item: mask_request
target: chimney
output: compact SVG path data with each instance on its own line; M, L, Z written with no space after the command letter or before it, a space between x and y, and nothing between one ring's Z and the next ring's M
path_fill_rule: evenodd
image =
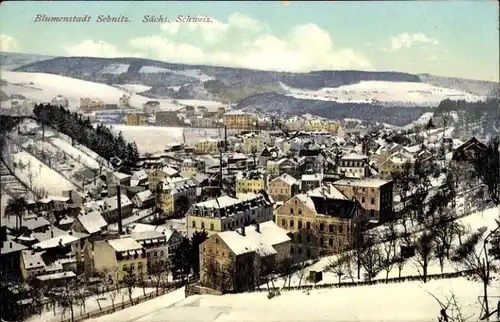
M255 229L257 233L260 233L260 227L259 223L256 223L255 225Z
M62 246L63 248L62 239L60 239L58 244L61 248Z
M241 229L241 234L242 236L246 236L245 227L244 225Z
M120 235L123 233L122 220L121 201L121 186L119 185L116 186L117 190L117 197L118 215L118 231Z
M54 232L52 228L51 233L51 238L54 238Z
M13 244L11 240L9 243L9 247L12 248L13 248Z
M73 231L71 229L69 232L69 235L73 235Z

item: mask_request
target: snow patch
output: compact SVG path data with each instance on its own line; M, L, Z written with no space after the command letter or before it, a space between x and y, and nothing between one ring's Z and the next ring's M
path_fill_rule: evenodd
M127 72L130 65L126 64L118 64L114 63L109 65L108 65L101 71L104 73L113 74L117 75L122 74Z

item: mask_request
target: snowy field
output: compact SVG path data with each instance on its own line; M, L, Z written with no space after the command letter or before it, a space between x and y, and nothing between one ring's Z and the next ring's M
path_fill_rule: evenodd
M102 72L105 73L113 74L118 75L127 72L130 65L126 64L118 64L115 63L108 65L104 68L103 68Z
M458 300L465 316L473 315L477 321L480 310L476 298L482 294L482 284L471 282L461 277L453 280L439 280L426 283L417 282L347 288L313 290L308 292L302 291L285 291L279 296L272 299L267 299L267 293L261 292L219 296L206 295L189 297L184 300L179 300L183 294L169 294L159 298L93 321L127 321L131 322L176 321L194 322L199 321L387 321L409 321L436 322L440 307L438 303L428 292L445 302L452 292ZM499 286L490 288L494 292L500 292Z
M432 118L434 113L432 112L428 112L424 113L416 120L408 124L403 127L405 129L412 129L417 126L426 126L429 122L431 118Z
M81 163L87 167L91 169L99 169L99 165L97 161L93 159L78 149L74 147L68 142L56 137L53 137L49 139L52 144L68 155L75 160Z
M485 98L483 97L453 89L439 87L424 83L404 82L372 81L361 81L360 83L341 86L337 88L323 88L319 90L313 91L292 88L281 83L282 87L289 92L289 96L302 99L311 99L329 101L359 103L371 103L375 102L398 103L407 103L408 105L431 106L435 106L445 99L477 101Z
M202 106L206 107L209 110L216 111L217 108L221 107L228 108L228 105L220 102L215 101L199 100L178 99L176 100L180 105L187 106L196 106L194 107Z
M11 155L11 160L17 164L16 168L12 169L20 180L29 187L30 185L30 172L31 174L33 188L45 190L49 195L55 195L57 196L62 195L62 191L69 190L76 190L75 186L57 172L51 169L27 152L20 152ZM20 166L22 163L23 169Z
M99 304L103 308L113 305L110 297L110 293L104 293L92 296L86 299L85 304L85 310L78 305L74 305L74 313L75 317L82 314L96 310L99 310ZM64 314L63 313L61 307L57 307L54 314L53 308L47 309L40 314L35 315L26 320L30 322L57 322L63 319L71 318L71 314L68 308ZM117 292L114 305L118 307L121 303L129 300L128 290L124 288ZM137 287L133 289L132 296L133 299L143 296L144 292L142 288ZM153 288L146 288L145 291L148 294L156 290ZM97 303L97 299L99 299L99 303Z
M112 125L112 132L117 134L121 131L126 141L134 141L136 144L140 153L151 153L160 152L165 149L167 144L183 142L183 127L162 127L142 126ZM199 140L205 138L223 138L223 130L219 129L189 128L185 129L186 144L194 144Z

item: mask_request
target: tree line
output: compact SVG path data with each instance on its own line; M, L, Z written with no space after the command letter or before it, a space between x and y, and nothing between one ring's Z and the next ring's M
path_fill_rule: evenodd
M135 142L126 142L121 132L117 135L113 134L109 128L102 124L98 124L94 127L88 119L77 113L71 112L65 108L48 104L37 104L34 108L33 112L38 121L42 123L42 126L49 126L71 138L73 144L76 142L87 147L109 161L114 157L118 157L124 164L126 168L134 167L138 161L139 155Z

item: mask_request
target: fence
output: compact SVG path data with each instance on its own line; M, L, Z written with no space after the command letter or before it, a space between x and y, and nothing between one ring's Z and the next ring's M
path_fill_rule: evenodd
M256 289L249 292L267 292L273 290L307 290L329 288L341 288L348 287L367 286L381 284L388 284L408 282L417 281L422 281L423 277L420 275L412 275L414 276L409 276L385 279L381 279L369 281L354 282L336 283L327 283L316 285L310 285L312 284L297 286L285 287L281 289L280 288L260 289ZM466 270L464 271L449 273L427 275L427 281L434 280L455 278L467 276L471 275L474 272L471 270Z
M132 302L129 300L113 305L111 305L104 307L99 310L95 310L76 316L75 315L73 319L69 318L60 321L63 322L77 322L95 318L113 313L124 309L144 302L155 298L168 293L177 289L173 287L170 287L165 289L159 289L158 294L154 291L148 294L140 296L132 300Z

